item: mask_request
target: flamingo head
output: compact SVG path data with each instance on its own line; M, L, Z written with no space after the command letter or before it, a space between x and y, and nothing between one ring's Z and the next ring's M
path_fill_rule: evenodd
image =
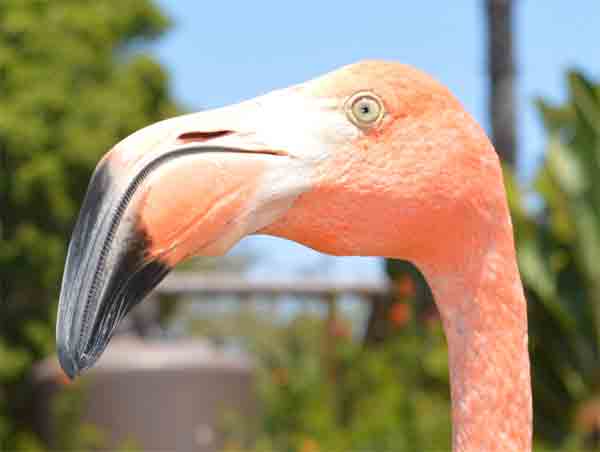
M485 135L446 88L416 69L391 62L367 61L347 66L321 77L232 106L177 117L145 127L117 144L99 163L92 178L69 247L60 300L57 334L59 357L64 370L71 376L92 365L106 347L119 320L180 262L194 255L221 255L246 235L261 233L287 238L329 254L391 257L409 259L420 265L433 261L439 266L452 265L449 256L460 251L461 238L475 232L475 217L491 214L483 207L490 196L504 196L498 188L499 162Z

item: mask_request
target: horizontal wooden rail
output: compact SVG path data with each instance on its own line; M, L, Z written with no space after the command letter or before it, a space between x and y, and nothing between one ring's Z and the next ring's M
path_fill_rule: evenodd
M271 296L280 296L284 295L301 296L354 295L369 298L383 296L389 293L389 286L384 283L360 283L318 279L294 279L259 281L249 280L239 276L213 275L180 272L171 274L161 283L157 289L158 294L175 295L218 296L230 295L247 297L256 295Z

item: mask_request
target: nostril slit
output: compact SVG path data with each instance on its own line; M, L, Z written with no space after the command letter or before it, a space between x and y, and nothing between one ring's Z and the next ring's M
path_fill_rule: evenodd
M233 133L232 131L226 130L220 130L222 131L200 132L191 132L182 134L178 137L177 141L184 144L194 142L203 142L222 137Z

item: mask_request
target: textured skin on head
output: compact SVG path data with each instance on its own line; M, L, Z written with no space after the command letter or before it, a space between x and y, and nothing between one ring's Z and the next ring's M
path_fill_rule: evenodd
M386 112L378 127L360 132L354 140L338 142L333 156L321 163L316 188L300 197L295 206L282 220L265 231L286 237L327 253L339 255L368 255L405 258L418 261L423 255L429 261L439 250L432 237L445 236L447 240L458 245L463 235L480 233L480 215L495 223L503 213L489 208L490 204L502 202L505 196L501 172L496 153L482 130L445 87L417 69L396 63L368 61L348 66L302 85L302 89L314 96L338 99L340 104L357 91L372 91L384 101ZM489 182L487 190L481 191L481 183L484 179ZM447 224L455 224L455 229L448 229Z
M458 105L458 101L452 96L449 90L424 72L409 66L394 62L368 60L346 66L309 82L305 85L307 92L316 97L335 97L344 100L356 92L362 90L370 90L379 95L384 101L387 110L393 117L410 116L416 116L434 106L449 104Z

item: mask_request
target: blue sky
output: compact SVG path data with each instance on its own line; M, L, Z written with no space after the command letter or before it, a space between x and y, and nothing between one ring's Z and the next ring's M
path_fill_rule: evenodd
M244 1L157 0L157 4L170 16L174 24L172 31L151 49L169 71L174 95L187 109L196 110L217 107L306 80L343 65L365 58L380 58L400 61L421 68L448 86L483 126L487 128L485 46L482 0L399 2L304 1L300 2ZM600 2L570 2L562 0L522 0L516 2L516 36L518 77L520 158L519 167L522 178L529 178L543 154L543 134L531 101L538 96L559 101L564 98L564 70L571 67L579 67L596 79L600 79ZM346 278L378 278L382 274L377 260L361 258L327 258L297 245L271 238L253 237L243 241L238 250L248 250L260 256L251 271L257 275L270 275L275 267L281 275L312 272Z

